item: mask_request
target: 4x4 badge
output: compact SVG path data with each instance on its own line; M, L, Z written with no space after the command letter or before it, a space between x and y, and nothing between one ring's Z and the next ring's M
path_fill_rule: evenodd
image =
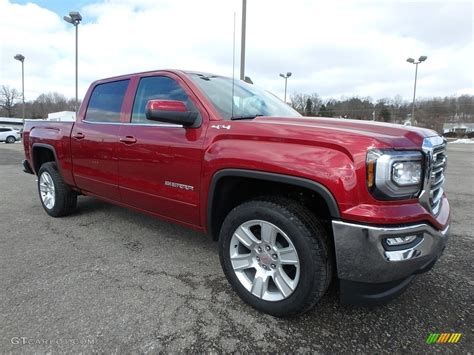
M223 128L221 129L225 129L230 130L231 126L232 125L212 125L211 128L219 129Z

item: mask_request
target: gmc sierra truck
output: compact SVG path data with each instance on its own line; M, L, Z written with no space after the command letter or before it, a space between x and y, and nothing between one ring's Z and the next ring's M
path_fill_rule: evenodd
M47 214L55 218L73 213L79 195L87 195L184 225L210 235L219 242L219 256L224 273L236 293L247 303L259 310L275 316L295 315L307 311L319 301L333 281L338 287L342 301L354 304L380 303L399 295L416 275L431 268L445 248L450 217L450 207L443 188L446 159L446 143L435 131L384 123L340 119L304 117L270 93L246 82L211 74L173 70L163 70L121 76L97 81L91 85L78 112L76 122L28 121L25 125L23 141L26 159L22 162L24 171L36 175L40 201Z

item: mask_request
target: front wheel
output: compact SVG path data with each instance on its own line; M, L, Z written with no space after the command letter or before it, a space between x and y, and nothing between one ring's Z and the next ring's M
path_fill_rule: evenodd
M16 140L14 136L8 136L6 139L6 143L10 144L15 143Z
M77 202L77 194L71 190L69 186L65 184L58 170L55 162L49 162L43 164L40 168L38 174L38 189L40 200L45 211L52 217L61 217L70 214L75 209Z
M270 198L247 202L233 209L226 218L221 229L219 242L221 263L225 274L234 289L244 301L260 311L279 317L297 315L311 309L320 299L328 288L332 275L332 260L328 245L328 237L326 231L309 210L292 200Z

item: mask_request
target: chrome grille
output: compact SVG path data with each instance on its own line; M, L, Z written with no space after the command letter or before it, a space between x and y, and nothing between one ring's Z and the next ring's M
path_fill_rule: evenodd
M432 136L424 139L422 148L425 155L425 173L422 190L419 196L419 201L431 214L436 215L439 213L441 206L443 194L443 186L445 179L445 175L444 175L447 165L446 140L439 136Z
M432 165L430 179L430 188L429 203L433 214L437 214L439 212L441 201L443 194L443 187L445 179L444 173L447 165L446 145L444 142L442 145L434 147L432 155L431 163Z

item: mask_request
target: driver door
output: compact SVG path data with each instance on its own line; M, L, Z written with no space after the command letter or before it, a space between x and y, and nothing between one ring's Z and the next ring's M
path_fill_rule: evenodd
M121 126L119 132L118 164L119 168L119 186L122 202L141 210L153 213L171 220L175 220L196 226L200 224L198 207L201 176L202 148L206 126L205 111L199 108L200 104L189 89L177 76L165 75L139 77L133 105L130 114L130 122ZM203 118L202 126L195 128L186 128L179 125L147 120L145 114L146 103L151 99L176 100L184 102L189 111L199 111Z

